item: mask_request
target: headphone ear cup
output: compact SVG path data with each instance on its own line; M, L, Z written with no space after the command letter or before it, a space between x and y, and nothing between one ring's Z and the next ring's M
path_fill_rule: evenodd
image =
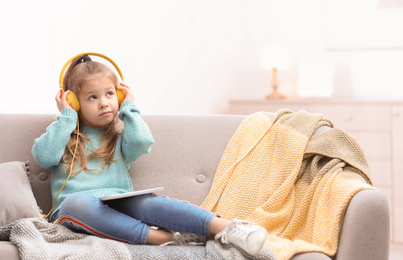
M122 104L126 96L126 94L123 90L117 89L117 91L116 91L119 107Z
M66 99L67 99L68 104L77 112L80 110L80 105L78 99L75 94L74 92L70 91L67 95Z

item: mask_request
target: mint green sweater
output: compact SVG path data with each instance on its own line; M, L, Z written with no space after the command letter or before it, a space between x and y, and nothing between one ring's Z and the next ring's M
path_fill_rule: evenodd
M71 194L78 192L83 192L93 196L100 197L127 192L134 191L129 173L130 164L144 154L149 153L154 140L148 126L141 117L133 101L128 100L122 103L118 117L124 122L124 127L123 134L119 136L114 156L115 161L107 168L101 171L82 171L78 174L72 175L60 194L53 210L52 214L58 210L62 202ZM44 168L52 168L51 186L52 200L53 201L68 176L69 168L64 164L60 163L71 134L76 129L77 121L77 114L72 108L67 108L62 110L56 121L47 128L45 133L35 140L32 150L33 157L40 166ZM103 132L103 128L97 128L85 126L79 131L84 133L90 140L91 144L86 146L86 154L88 155L100 147L100 138ZM91 159L87 164L87 168L95 170L101 168L101 163L95 159Z

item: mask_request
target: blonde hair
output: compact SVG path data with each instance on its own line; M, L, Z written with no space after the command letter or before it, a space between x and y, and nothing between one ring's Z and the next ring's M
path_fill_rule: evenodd
M76 142L79 142L73 163L73 171L78 166L80 168L71 174L77 174L84 170L89 171L95 171L102 170L110 166L114 161L113 159L120 131L117 129L118 117L116 117L109 125L105 127L101 139L102 145L96 150L87 156L85 152L87 145L91 147L90 139L85 134L81 132L77 135L77 130L73 131L62 158L60 161L68 166L72 161ZM108 77L118 86L119 82L117 77L113 71L107 66L101 63L97 62L91 60L88 55L84 55L72 61L64 76L63 81L64 91L69 90L74 92L78 96L83 86L87 81L96 76L104 76ZM95 159L101 162L101 169L90 170L86 167L90 159ZM82 124L79 119L79 129L82 129Z

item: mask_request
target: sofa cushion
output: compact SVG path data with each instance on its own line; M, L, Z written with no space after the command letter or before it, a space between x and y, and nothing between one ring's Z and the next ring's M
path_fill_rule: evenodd
M0 213L0 226L6 225L18 219L32 217L40 217L40 211L32 191L28 176L29 170L28 163L14 161L12 162L0 163L0 206L1 204Z

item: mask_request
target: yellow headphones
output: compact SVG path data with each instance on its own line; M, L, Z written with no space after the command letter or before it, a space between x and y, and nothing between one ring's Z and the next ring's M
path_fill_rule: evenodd
M62 91L64 94L63 84L63 80L65 71L69 64L75 59L80 56L85 55L91 55L100 57L105 59L111 63L115 68L123 81L124 81L124 78L122 73L120 69L116 63L113 60L106 56L102 54L93 52L84 52L86 53L81 53L74 56L67 61L63 67L60 74L59 80L59 84ZM67 101L68 103L74 110L78 112L80 109L80 105L77 97L74 92L70 91L68 95L67 96ZM117 92L117 96L119 107L125 98L125 92L119 89L117 89L116 94Z

